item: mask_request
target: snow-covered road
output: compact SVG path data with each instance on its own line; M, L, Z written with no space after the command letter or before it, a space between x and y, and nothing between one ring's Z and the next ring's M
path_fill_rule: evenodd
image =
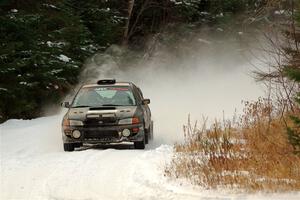
M39 199L70 200L83 199L88 200L141 199L226 199L251 199L255 196L243 195L233 195L203 190L197 190L189 185L172 181L164 176L164 166L170 159L172 155L172 148L170 145L148 146L146 150L135 150L127 145L119 145L112 148L86 148L73 152L63 152L60 131L60 124L61 116L54 116L28 120L10 120L0 126L1 152L1 182L0 199L6 200L15 199ZM300 195L294 195L288 194L288 199L298 199ZM277 195L272 199L279 199L286 198L285 195ZM264 199L268 196L259 196Z
M118 145L113 148L86 148L70 153L63 152L59 125L60 125L61 116L54 116L52 117L46 117L33 120L11 120L1 125L1 199L158 199L173 199L183 195L166 188L165 179L163 175L164 171L164 166L169 159L172 151L171 146L165 145L151 149L151 144L147 150L135 150L129 145Z

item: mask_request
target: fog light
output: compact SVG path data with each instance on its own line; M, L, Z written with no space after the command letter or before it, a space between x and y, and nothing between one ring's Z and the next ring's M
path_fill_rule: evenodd
M74 130L72 133L73 137L77 139L80 138L81 134L82 133L78 130Z
M129 129L125 129L122 131L122 135L125 137L126 137L130 136L130 130Z

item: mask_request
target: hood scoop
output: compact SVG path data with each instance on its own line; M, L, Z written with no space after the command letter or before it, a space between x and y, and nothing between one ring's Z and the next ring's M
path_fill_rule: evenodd
M92 107L88 109L92 111L99 110L116 110L116 107L111 107L105 106L107 107Z

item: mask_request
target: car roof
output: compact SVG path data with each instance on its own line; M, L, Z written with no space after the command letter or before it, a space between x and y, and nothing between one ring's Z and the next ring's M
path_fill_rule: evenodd
M81 87L84 88L95 87L102 86L131 86L134 84L130 82L115 82L117 83L109 84L86 84Z

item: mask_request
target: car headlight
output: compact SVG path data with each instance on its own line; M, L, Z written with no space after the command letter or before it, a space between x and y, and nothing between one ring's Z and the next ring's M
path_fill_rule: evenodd
M83 126L83 122L79 120L69 120L70 127L71 126Z
M64 118L62 124L62 128L64 132L68 131L70 127L70 123L68 119Z
M134 118L128 118L119 120L119 123L117 124L121 125L134 124L138 124L139 123L139 119L136 117L132 117Z

